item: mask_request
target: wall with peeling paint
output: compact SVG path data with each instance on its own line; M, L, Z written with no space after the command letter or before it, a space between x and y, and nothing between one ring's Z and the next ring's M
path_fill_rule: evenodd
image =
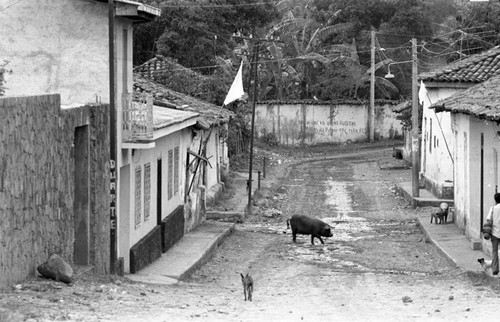
M428 107L433 104L462 91L468 87L464 86L459 88L438 87L426 86L427 93L423 98L423 106L422 129L420 152L420 172L425 181L426 189L432 192L436 197L444 199L453 199L454 180L453 171L454 166L453 159L455 145L453 132L451 130L452 126L450 112L445 112L435 113L435 110Z
M255 124L255 133L257 138L261 138L271 135L282 145L292 146L301 145L312 145L332 143L359 142L369 140L369 117L368 112L369 102L296 102L290 103L276 102L263 102L256 105ZM383 139L402 138L403 133L401 122L396 119L396 115L392 110L393 103L387 102L375 105L375 139Z
M60 93L62 106L77 103L82 104L96 101L96 96L102 97L102 101L108 102L108 35L107 10L103 4L84 0L69 1L57 0L41 0L36 2L22 1L0 12L0 30L2 30L2 38L0 42L0 58L9 61L7 68L13 72L6 75L6 96L53 93Z
M500 126L491 121L481 120L473 116L458 113L452 115L455 150L455 167L454 171L455 179L455 193L454 197L455 213L455 223L464 230L467 237L474 240L481 240L481 229L489 210L495 203L493 197L500 181L499 174L499 164L498 147ZM490 245L489 240L483 247Z

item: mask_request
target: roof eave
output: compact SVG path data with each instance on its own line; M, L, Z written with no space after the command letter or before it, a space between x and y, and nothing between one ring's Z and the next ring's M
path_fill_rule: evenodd
M136 23L153 21L157 17L161 16L161 9L145 4L139 2L124 0L114 0L116 7L116 16L120 17L124 17L132 20ZM94 0L94 1L103 3L107 3L109 0Z

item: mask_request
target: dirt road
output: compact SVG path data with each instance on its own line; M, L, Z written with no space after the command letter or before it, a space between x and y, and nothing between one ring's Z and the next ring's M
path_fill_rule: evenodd
M267 185L255 198L264 208L248 217L221 246L216 255L187 281L174 286L144 285L117 278L84 276L72 287L35 280L18 285L15 291L0 293L0 321L7 316L12 320L47 321L308 321L320 319L327 321L484 321L500 315L500 294L481 275L461 272L450 266L425 239L417 224L415 212L404 200L394 194L394 183L411 177L409 169L391 167L394 161L389 150L385 149L291 163L276 168ZM325 244L311 245L309 236L299 236L295 244L284 220L294 214L305 214L321 218L332 226L334 236L325 240ZM239 272L252 274L255 282L254 301L245 303ZM228 203L245 196L235 196Z

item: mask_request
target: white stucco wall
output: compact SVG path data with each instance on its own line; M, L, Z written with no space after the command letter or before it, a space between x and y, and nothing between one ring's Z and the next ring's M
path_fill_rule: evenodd
M303 103L305 104L256 104L255 131L257 138L273 133L279 143L283 145L298 145L302 144L311 145L326 143L337 143L365 141L369 139L368 118L368 107L364 104L334 104L324 105ZM375 130L377 138L388 138L395 135L403 136L401 121L397 120L389 105L376 105Z
M435 109L428 109L431 105L466 89L466 87L461 88L442 87L434 87L426 86L427 94L424 98L423 106L422 129L420 156L420 171L430 185L431 190L439 195L442 193L443 186L448 187L454 186L454 167L453 158L455 146L455 137L451 129L451 117L449 112L443 112L435 113Z
M207 144L207 159L208 157L211 165L207 165L206 171L207 181L207 190L218 183L220 182L219 174L217 168L219 160L219 156L220 151L219 146L220 142L219 137L219 127L215 127L212 131L209 141Z
M457 225L465 231L466 236L471 239L479 240L481 228L481 212L484 220L490 207L494 205L493 195L500 181L498 172L499 166L498 150L500 138L497 134L500 127L494 123L463 114L454 114L453 119L453 125L456 135L456 152L455 157L456 161L455 174L456 179L455 192L455 209ZM483 151L483 158L482 162L483 174L481 174L481 146ZM481 144L481 133L483 137L483 144Z
M82 0L39 0L37 1L20 1L0 12L0 59L9 61L8 68L13 72L6 75L6 95L32 95L50 93L60 93L62 105L81 104L95 102L98 95L104 102L109 102L108 77L108 31L107 12L105 4Z
M454 147L455 162L454 175L455 179L454 186L455 223L462 229L465 230L465 226L469 219L469 200L470 196L469 185L469 157L468 159L470 144L468 121L468 116L461 114L456 114L453 118L453 130L455 138Z
M127 273L130 267L130 261L129 252L131 247L155 228L158 223L157 218L157 204L158 160L161 159L162 165L162 196L161 219L163 220L179 206L184 204L184 198L186 178L185 179L186 167L187 139L191 134L191 129L184 129L161 138L155 141L155 147L150 149L136 149L131 157L123 159L123 166L130 171L130 175L121 174L124 181L128 179L129 194L124 193L121 200L122 208L129 209L130 216L119 216L119 252L118 256L124 258L124 266ZM177 193L172 192L172 198L168 200L168 179L169 181L168 154L169 150L173 150L175 147L179 147L179 185ZM149 163L151 170L150 182L151 186L150 207L150 215L147 221L144 217L144 165ZM138 167L141 169L141 222L136 226L135 207L136 189L135 174ZM121 184L128 184L125 181Z

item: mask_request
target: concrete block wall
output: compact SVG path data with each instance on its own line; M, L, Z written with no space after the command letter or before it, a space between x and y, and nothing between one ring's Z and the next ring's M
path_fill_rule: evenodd
M90 236L90 264L94 266L97 272L107 273L109 265L109 110L107 106L90 106L61 110L59 95L44 95L42 96L0 98L0 287L11 285L35 274L37 266L46 260L50 254L57 253L72 264L75 238L74 215L74 190L75 182L74 139L75 127L79 126L90 125L90 187L89 210L91 227Z

